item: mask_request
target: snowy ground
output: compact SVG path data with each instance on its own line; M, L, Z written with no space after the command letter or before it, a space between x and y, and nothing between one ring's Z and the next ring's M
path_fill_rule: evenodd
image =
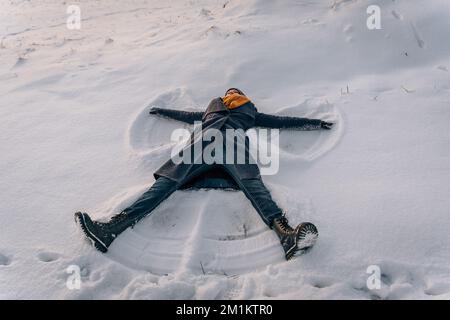
M67 1L7 0L0 2L0 173L0 298L113 299L261 299L450 299L450 278L450 6L448 0L418 1L380 0L382 30L368 30L366 9L373 1L244 0L70 1L81 6L81 30L69 30L66 26ZM242 193L222 191L179 191L134 229L121 234L107 255L101 255L84 242L73 220L73 212L83 209L97 217L107 217L129 204L153 182L152 172L170 155L170 132L183 124L147 117L149 104L165 107L202 110L210 100L232 85L243 89L262 112L317 117L338 122L331 132L282 132L280 173L263 179L293 222L312 221L319 227L320 239L312 253L285 263L275 235L264 225ZM70 264L81 267L81 289L69 290L66 284ZM381 289L369 289L366 285L368 266L375 265L381 269Z

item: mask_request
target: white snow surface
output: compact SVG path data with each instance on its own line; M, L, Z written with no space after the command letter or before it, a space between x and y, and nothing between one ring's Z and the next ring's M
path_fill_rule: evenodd
M0 2L0 299L445 299L450 299L450 40L450 4L448 0L380 0L381 30L368 30L366 9L373 1L341 0L330 1L290 0L180 0L69 1L81 7L81 30L69 30L66 26L68 1L7 0ZM170 155L172 130L186 125L147 115L150 106L202 111L212 98L222 95L229 86L244 90L261 112L328 119L336 123L332 131L282 131L280 138L281 157L279 174L262 178L293 224L309 220L317 225L321 237L309 254L286 262L275 234L263 223L243 193L221 190L177 191L144 220L118 237L105 256L86 243L73 220L74 211L87 211L96 218L107 218L129 205L154 182L153 173ZM81 289L70 290L66 285L71 264L81 267ZM381 289L369 289L367 267L375 265L381 269Z

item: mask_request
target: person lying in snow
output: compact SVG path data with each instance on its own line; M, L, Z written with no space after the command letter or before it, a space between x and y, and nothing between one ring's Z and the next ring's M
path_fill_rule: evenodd
M300 224L294 228L290 226L283 212L272 199L270 193L263 183L257 163L238 164L234 163L208 164L203 162L181 163L176 162L171 158L157 170L154 174L156 180L149 190L142 195L130 206L111 218L109 222L93 221L87 213L75 212L75 219L80 225L85 235L99 251L105 253L118 235L148 215L164 200L177 190L204 180L202 186L208 186L208 181L218 176L230 180L236 188L242 190L268 227L274 230L279 238L287 260L297 253L304 253L313 246L318 236L318 231L312 223L306 222ZM203 134L212 128L224 133L228 129L238 129L247 130L253 127L261 127L283 129L315 130L320 129L331 129L332 123L314 119L270 115L258 112L254 105L242 91L236 88L231 88L226 91L225 96L213 99L209 104L205 112L189 112L157 108L152 108L149 114L170 118L192 124L196 121L202 121L201 129ZM195 142L192 134L190 142L186 148L192 147ZM204 149L209 142L201 141Z

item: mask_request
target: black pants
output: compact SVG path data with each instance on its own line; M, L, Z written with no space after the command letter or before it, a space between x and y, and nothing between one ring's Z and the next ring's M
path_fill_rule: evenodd
M123 210L128 214L130 218L139 220L151 213L161 202L167 198L180 187L180 184L174 181L164 177L159 177L148 191L147 191L129 207ZM246 179L236 181L240 188L251 202L253 206L259 214L264 222L270 227L272 226L273 219L281 217L282 211L272 199L270 193L265 186L261 179Z

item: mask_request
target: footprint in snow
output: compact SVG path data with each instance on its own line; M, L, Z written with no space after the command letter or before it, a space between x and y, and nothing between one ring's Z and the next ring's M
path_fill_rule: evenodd
M28 59L22 58L24 57L19 57L13 67L13 68L17 68L25 64L27 60Z
M11 258L8 256L4 254L0 253L0 267L3 266L7 266L11 264Z
M427 295L432 296L449 295L450 293L450 283L436 282L429 282L428 284L427 282L424 292Z
M336 283L335 282L333 279L325 277L316 277L312 279L311 280L311 285L316 288L321 289L327 288L332 286Z
M52 262L57 260L60 258L60 254L58 253L53 252L49 251L42 251L37 254L37 258L42 262L49 263L47 262Z

